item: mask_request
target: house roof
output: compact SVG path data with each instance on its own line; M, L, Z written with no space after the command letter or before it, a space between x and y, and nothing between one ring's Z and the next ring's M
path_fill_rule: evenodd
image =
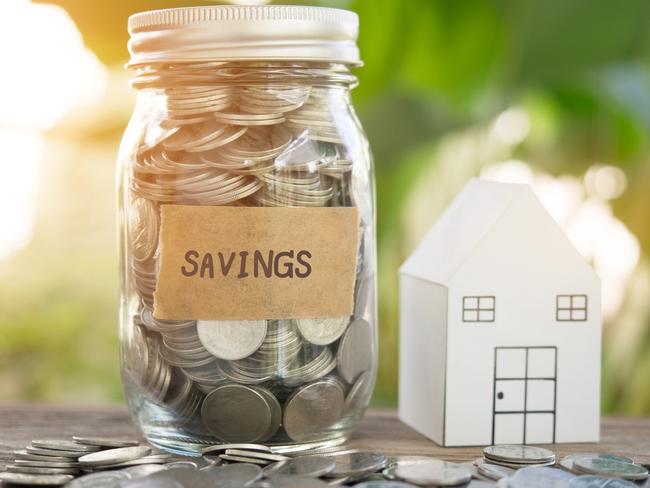
M472 179L465 186L426 235L417 248L401 266L399 272L444 285L448 283L458 269L462 266L489 231L521 194L526 192L534 193L530 185L501 183Z

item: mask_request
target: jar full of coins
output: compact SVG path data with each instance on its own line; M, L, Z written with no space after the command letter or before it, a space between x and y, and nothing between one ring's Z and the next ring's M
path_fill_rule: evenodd
M142 12L129 18L132 85L137 91L137 103L121 145L118 162L119 221L121 240L120 340L123 390L133 418L151 443L166 450L192 454L215 444L262 444L286 452L338 445L347 439L369 403L375 381L377 362L375 303L376 269L374 182L370 150L351 103L350 93L357 81L352 69L361 65L356 41L358 22L356 13L336 9L288 6L211 6Z

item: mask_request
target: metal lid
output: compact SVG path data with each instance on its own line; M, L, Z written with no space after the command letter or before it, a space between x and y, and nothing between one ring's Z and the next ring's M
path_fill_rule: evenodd
M132 15L129 19L128 28L131 37L128 44L132 66L160 62L264 60L339 62L352 65L360 64L359 52L356 43L358 32L358 17L355 12L329 8L298 6L274 6L213 6L180 8L150 11Z

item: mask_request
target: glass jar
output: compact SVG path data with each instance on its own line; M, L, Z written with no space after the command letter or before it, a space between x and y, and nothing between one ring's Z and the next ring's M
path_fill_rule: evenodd
M349 69L360 63L356 46L357 16L350 12L325 8L270 6L220 6L163 10L137 14L129 20L131 63L138 100L120 149L118 171L121 266L120 330L122 377L126 399L134 419L151 443L166 450L192 454L217 443L264 443L284 452L344 443L368 405L375 381L377 360L375 307L376 266L373 168L368 145L351 104L350 91L357 81Z

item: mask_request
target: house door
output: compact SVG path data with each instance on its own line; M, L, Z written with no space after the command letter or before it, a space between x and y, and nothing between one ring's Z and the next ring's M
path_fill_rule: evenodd
M493 419L492 444L505 444L509 443L520 444L555 443L555 428L557 361L557 347L495 347L495 369L493 395Z

